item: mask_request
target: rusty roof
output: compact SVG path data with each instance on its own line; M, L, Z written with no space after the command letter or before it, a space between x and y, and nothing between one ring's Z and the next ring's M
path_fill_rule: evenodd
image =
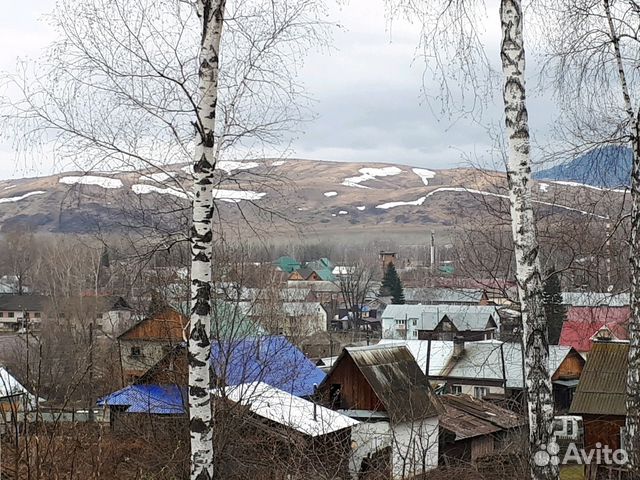
M467 395L443 395L439 397L444 411L440 416L439 421L441 427L452 432L456 435L456 440L491 434L504 430L521 427L526 424L525 418L511 411L487 401L476 399Z
M397 422L410 421L438 415L439 411L439 403L425 375L415 360L413 356L405 346L389 345L377 345L364 347L348 347L343 350L341 357L349 355L365 378L386 410L392 421ZM334 367L340 363L340 358L335 362Z
M576 414L609 415L626 416L626 384L629 344L625 342L594 342L583 371L569 413Z

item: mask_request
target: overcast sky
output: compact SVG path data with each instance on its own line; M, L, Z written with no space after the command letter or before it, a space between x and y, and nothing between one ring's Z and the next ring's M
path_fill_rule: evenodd
M419 40L419 28L405 21L395 20L390 30L382 0L351 0L346 6L336 7L333 13L344 28L335 33L332 52L313 52L304 64L303 79L314 99L317 119L305 127L305 134L295 142L293 156L304 158L343 161L400 163L429 168L445 168L467 164L469 157L487 160L492 141L485 127L501 123L499 97L495 99L480 124L464 119L453 120L433 113L422 92L424 65L415 55ZM4 1L0 25L0 71L14 71L17 57L35 56L54 39L54 35L41 17L55 6L55 0L30 0L26 2ZM9 143L0 144L0 178L53 174L54 168L50 159L17 161ZM496 54L499 28L496 12L489 10L489 16L496 18L495 27L489 23L487 27L487 41L495 45ZM433 96L438 94L437 88L427 82L427 93ZM530 103L531 118L535 118L537 111Z

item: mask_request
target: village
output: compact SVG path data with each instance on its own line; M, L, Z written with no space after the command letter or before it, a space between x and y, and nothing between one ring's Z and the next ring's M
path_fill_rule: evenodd
M434 473L457 471L466 478L497 478L490 475L521 475L526 467L521 457L526 450L525 386L520 314L513 281L464 279L453 274L450 261L420 267L392 251L380 251L377 263L363 276L361 263L335 265L328 257L304 262L283 255L268 264L250 264L271 280L260 286L243 286L233 272L216 282L209 364L217 421L216 434L225 445L216 453L223 478L439 478ZM21 285L19 294L15 276L4 275L0 304L2 356L3 449L19 457L31 454L34 436L56 436L69 427L108 432L123 445L145 442L133 460L141 471L155 471L148 452L174 449L174 476L188 460L188 384L187 345L189 327L188 300L179 268L170 282L136 300L100 288L74 299L59 299L31 291L30 285ZM630 309L626 294L556 291L547 305L562 313L560 334L549 344L549 368L559 456L573 443L588 452L606 445L618 450L624 444L626 363ZM49 357L42 351L51 348L51 333L88 329L91 337L74 351L53 344L62 356ZM583 470L587 478L621 474L622 466L604 463L587 465L573 464L562 468ZM416 268L423 268L431 285L412 287L413 280ZM18 475L16 457L4 455L2 469ZM47 374L50 366L66 374L62 377ZM143 312L131 307L146 302Z

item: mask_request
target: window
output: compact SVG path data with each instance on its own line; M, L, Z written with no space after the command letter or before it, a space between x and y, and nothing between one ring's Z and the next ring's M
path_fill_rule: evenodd
M141 357L142 355L141 348L138 346L134 346L132 347L131 348L131 357Z
M413 322L413 326L417 326L417 319L414 319Z
M487 387L474 387L474 397L478 399L481 399L488 395L489 392Z
M406 320L404 319L400 319L402 320L395 320L395 324L398 326L406 326Z
M41 318L41 312L34 312L34 318Z
M462 394L462 386L460 385L451 385L451 393L454 394Z
M13 312L8 312L8 317L10 318L14 318L15 313Z
M0 312L0 318L3 318L4 316L4 312Z
M413 330L412 332L412 336L417 338L418 336L418 332L417 330Z

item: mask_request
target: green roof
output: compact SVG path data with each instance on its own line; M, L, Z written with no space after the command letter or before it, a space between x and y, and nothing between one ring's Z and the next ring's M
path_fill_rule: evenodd
M213 305L212 314L212 336L216 338L228 340L237 340L266 334L266 331L257 323L247 317L242 309L237 303L218 301ZM174 307L188 317L190 311L188 302L182 302Z
M293 258L288 256L282 256L277 259L274 263L284 272L289 274L296 270L297 270L302 266L299 262Z

